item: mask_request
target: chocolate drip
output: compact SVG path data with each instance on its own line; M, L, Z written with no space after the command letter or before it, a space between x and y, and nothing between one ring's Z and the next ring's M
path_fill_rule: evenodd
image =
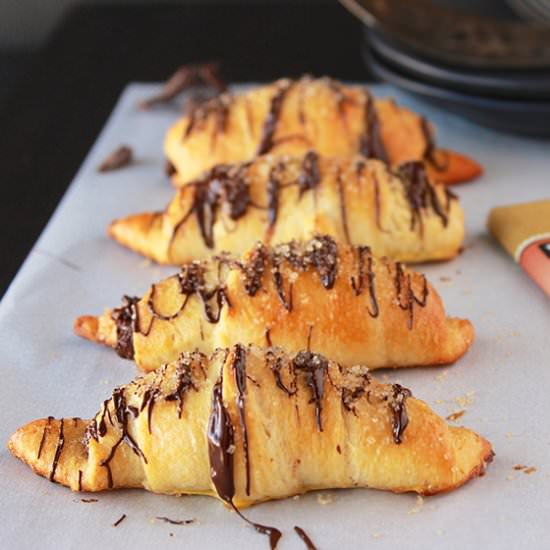
M191 365L192 363L192 358L188 356L183 355L178 359L178 363L176 367L176 387L173 392L165 396L166 401L177 401L178 403L177 407L178 419L181 419L183 408L183 403L185 394L189 389L193 389L195 391L199 391L193 380Z
M393 392L391 401L390 402L390 408L392 412L393 420L392 431L394 442L399 445L402 441L402 436L408 424L408 418L406 408L406 399L412 395L411 391L409 389L405 388L398 384L392 384L392 388Z
M319 159L318 154L314 151L308 151L304 157L302 162L301 171L297 181L300 200L305 192L311 190L315 191L321 180L319 165Z
M292 283L289 283L288 288L288 296L285 294L283 277L280 268L283 261L283 258L279 256L272 256L272 263L273 267L272 269L274 281L275 286L277 294L284 308L289 312L291 312L293 307L293 287Z
M421 233L423 229L422 220L422 209L428 208L432 208L435 213L441 220L443 226L446 227L448 223L448 215L450 204L450 200L455 197L447 192L447 203L444 207L440 202L435 187L430 184L426 173L424 164L422 162L412 161L401 165L398 170L401 181L405 189L406 194L411 210L411 230L414 230L418 221Z
M273 346L270 333L270 329L268 328L265 329L265 334L266 342L268 347L272 347Z
M47 424L44 427L41 439L37 453L36 461L37 460L39 460L41 455L46 438L51 429L51 423L54 418L52 416L48 416L47 420Z
M194 215L196 219L203 241L208 248L214 248L214 224L218 218L220 209L224 210L231 219L235 221L245 215L251 203L248 184L245 179L245 172L248 165L243 163L237 169L224 165L215 166L201 179L189 184L193 192L193 201L189 210L174 227L170 242L171 246L179 229Z
M170 160L166 160L165 163L165 167L164 171L166 176L170 177L174 175L177 171L174 165Z
M219 497L233 508L238 515L258 532L269 536L270 544L272 550L276 548L278 542L282 535L278 529L252 522L243 515L233 503L233 498L235 493L234 476L233 478L234 429L228 412L223 402L222 390L223 384L223 370L213 388L211 413L209 419L207 435L211 478Z
M360 139L359 148L361 154L368 158L375 158L381 160L386 163L389 163L389 158L383 142L380 130L380 123L373 98L366 90L365 93L364 120L364 133Z
M309 263L316 268L322 284L325 289L332 289L334 285L337 273L337 269L338 251L336 242L331 236L318 236L309 243L304 260L307 265Z
M50 481L54 481L56 471L61 453L63 449L65 441L64 438L64 419L60 419L60 426L58 438L50 473L49 478Z
M347 244L351 244L351 240L349 230L347 213L347 209L345 197L345 192L342 180L340 167L338 169L336 179L338 190L340 206L340 211L342 223L345 239Z
M113 310L111 317L116 325L117 340L115 350L119 356L128 359L133 359L134 355L133 337L133 333L137 330L139 323L137 308L139 297L123 296L123 303L121 307Z
M294 375L294 383L292 389L289 388L283 383L281 375L281 370L283 366L283 362L281 357L275 357L274 351L268 350L266 353L266 359L274 375L277 387L286 393L290 397L296 394L297 390L296 385L296 375L292 363L290 365Z
M285 81L279 84L279 88L274 95L271 100L270 108L263 125L263 134L257 151L257 155L267 154L272 149L274 144L273 140L285 97L292 84L290 81Z
M278 163L271 168L268 180L267 186L268 208L267 206L268 216L268 233L270 236L272 232L278 217L279 201L279 196L281 184L279 175L283 168L282 163Z
M443 171L448 168L449 160L446 153L442 162L437 158L435 145L432 131L426 117L421 117L421 130L426 144L423 156L423 159L431 164L437 171Z
M317 550L317 548L305 531L302 528L298 526L294 526L295 531L303 542L308 550Z
M422 295L420 298L416 296L412 287L412 277L410 273L405 274L401 263L397 262L395 265L396 271L394 281L395 288L398 304L401 309L408 311L408 328L412 330L414 319L414 305L416 304L422 307L426 306L429 293L428 283L426 277L422 275L423 282ZM403 284L403 279L406 282Z
M205 273L205 266L197 261L195 261L183 266L178 276L179 292L184 298L179 308L175 313L168 315L164 315L158 312L155 308L154 300L156 287L153 285L147 304L152 316L151 322L146 332L140 331L142 335L148 335L155 319L169 321L179 316L184 310L191 296L195 294L202 301L204 313L208 322L214 324L219 322L222 310L224 305L231 307L231 305L224 286L220 284L209 290L206 286Z
M246 293L250 296L255 296L258 291L261 287L262 279L268 257L268 251L264 245L260 243L258 243L245 264L238 264L242 271L244 276L244 285Z
M128 408L127 406L123 388L118 387L113 392L112 399L115 415L116 418L122 433L121 437L121 441L124 441L137 456L139 456L147 465L147 460L144 454L128 431Z
M231 504L235 491L233 474L234 430L229 414L223 402L222 392L223 380L223 370L213 388L211 411L208 427L208 444L211 478L219 497L226 502Z
M82 474L83 474L82 470L79 469L78 472L78 490L79 492L82 491Z
M322 402L324 394L324 380L328 367L328 361L323 356L306 351L300 351L294 358L292 362L294 370L304 372L307 386L310 388L312 396L311 400L315 405L317 426L319 431L323 432L322 417Z
M168 517L162 516L156 516L155 520L156 519L172 525L176 525L180 526L183 525L187 525L195 523L196 521L195 519L177 520L172 519Z
M246 421L245 403L246 387L246 352L242 345L238 344L233 348L234 355L231 367L233 370L238 394L236 402L239 413L240 424L243 435L243 444L244 458L246 473L246 494L250 496L250 470L249 447L248 431Z
M341 119L345 122L345 111L344 106L346 98L342 84L339 82L329 78L327 81L328 86L334 96L337 107L338 113Z
M359 296L362 292L364 288L365 271L365 255L367 258L367 281L371 307L367 309L370 316L374 318L378 317L379 313L379 308L376 295L375 282L375 274L373 270L373 256L372 258L370 247L366 246L355 247L358 255L358 272L357 281L352 275L351 280L351 284L356 296Z
M147 423L148 431L150 434L152 433L151 428L152 416L153 408L157 398L160 394L160 389L157 387L150 387L145 390L142 397L142 402L140 408L140 413L147 407Z

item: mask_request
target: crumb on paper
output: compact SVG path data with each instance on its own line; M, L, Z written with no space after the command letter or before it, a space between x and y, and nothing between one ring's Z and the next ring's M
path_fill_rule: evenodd
M536 467L523 465L524 464L517 464L513 466L513 469L517 471L521 471L526 474L531 474L537 471Z
M444 534L444 529L437 529L436 532L436 534L440 536Z
M512 475L507 475L505 479L508 481L514 480L516 478Z
M443 404L444 402L445 401L441 398L437 398L435 401L436 404Z
M440 282L445 283L451 283L452 281L451 277L447 276L440 276L439 279Z
M515 330L510 333L510 336L515 337L519 336L519 332L516 330Z
M466 410L462 409L453 412L446 417L446 420L452 421L456 421L462 417L465 414Z
M378 532L374 532L373 534L372 532L372 537L376 539L380 538L382 535L382 533Z
M319 493L317 496L317 500L319 504L324 505L325 505L329 504L333 502L333 496L329 493Z
M298 500L300 499L300 495L295 495L291 498L293 498L293 500Z
M129 165L133 159L133 151L128 145L121 145L107 156L98 167L98 172L107 172L119 169Z
M472 293L471 289L464 289L461 294L467 296L467 295L471 295Z
M413 515L418 514L421 510L424 504L424 500L422 496L421 495L417 495L415 505L408 511L408 515Z
M153 264L153 262L149 259L148 258L144 258L141 262L140 260L139 266L141 269L145 269L151 267Z
M456 404L463 408L465 408L468 406L473 404L474 402L475 391L471 390L464 395L455 398L454 401Z
M511 438L514 437L514 434L512 432L508 432L504 435L509 439Z
M437 375L436 375L435 379L439 382L441 382L445 380L447 376L449 371L447 370L446 370L441 373Z

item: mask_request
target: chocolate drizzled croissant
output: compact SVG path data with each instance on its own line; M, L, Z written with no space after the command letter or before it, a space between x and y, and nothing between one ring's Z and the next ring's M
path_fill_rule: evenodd
M217 347L227 347L239 342L278 345L290 351L297 351L306 347L347 365L359 363L369 364L370 368L443 364L453 362L466 352L473 339L473 329L469 321L446 317L441 299L425 277L407 269L400 263L376 258L367 247L356 247L338 243L329 236L318 236L305 243L292 242L272 248L260 243L241 258L223 255L208 261L185 263L179 274L153 285L143 298L127 298L122 307L107 311L100 317L81 316L74 325L77 335L112 346L124 357L133 357L140 369L151 370L174 359L183 351L200 350L208 354Z
M376 158L392 165L410 161L426 160L434 178L445 183L454 183L473 179L481 173L481 168L475 161L456 153L435 148L432 128L425 119L387 99L375 100L364 87L346 86L328 78L315 79L305 77L297 81L284 79L236 96L224 94L200 106L172 126L165 139L165 154L177 171L176 184L181 185L218 164L244 162L265 153L300 155L313 148L323 155L348 157L359 153L369 158Z
M19 429L11 438L8 446L13 454L31 466L36 473L79 491L97 491L138 486L162 494L204 494L216 496L233 507L242 507L265 500L281 498L315 489L369 487L399 492L414 491L425 495L452 490L483 471L492 454L490 443L466 428L451 427L402 386L378 383L364 367L345 368L305 349L291 356L276 348L262 349L238 345L229 350L219 350L209 357L197 352L185 354L159 370L115 389L92 421L49 418L32 422Z
M177 265L196 259L202 259L222 250L241 255L259 239L273 245L293 239L309 239L317 232L328 234L341 241L353 244L368 244L376 255L386 255L400 261L412 262L449 259L458 253L464 237L463 212L455 196L443 186L431 183L423 163L411 162L392 169L380 161L356 157L352 159L325 158L310 150L300 157L260 157L251 163L216 166L197 180L179 190L164 212L145 213L114 221L109 228L109 234L120 243L158 262Z

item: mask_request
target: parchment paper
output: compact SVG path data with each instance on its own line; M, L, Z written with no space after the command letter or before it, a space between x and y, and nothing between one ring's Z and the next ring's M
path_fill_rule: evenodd
M132 363L119 358L111 351L81 340L72 334L72 322L80 314L101 312L104 307L118 304L122 293L142 294L150 283L175 270L152 266L106 238L105 227L114 217L164 207L174 192L163 173L162 141L165 130L178 115L177 105L166 106L147 112L137 111L135 103L158 89L158 85L132 84L126 90L52 219L2 301L0 308L1 384L0 460L1 548L268 548L268 542L216 501L206 497L166 497L139 491L124 491L94 495L79 495L37 476L4 449L9 435L23 423L49 415L91 417L116 384L128 382L137 374ZM301 524L320 548L362 548L387 549L544 548L550 543L550 428L548 406L550 391L550 301L492 240L484 228L490 206L550 197L550 143L497 134L418 102L388 86L372 86L377 95L394 95L398 101L425 114L438 127L438 143L471 154L483 164L487 173L479 181L456 188L467 215L466 251L453 262L421 266L441 293L450 314L472 319L478 336L470 352L454 366L378 372L380 378L404 383L442 415L465 409L465 415L458 421L484 434L493 444L497 455L485 476L450 494L418 500L414 495L396 495L365 489L326 492L260 505L248 511L253 520L280 527L284 532L280 549L305 548L291 528ZM114 173L98 174L96 168L103 158L123 142L133 147L137 163ZM199 524L182 527L151 520L156 516L199 520ZM531 475L512 469L516 463L537 468ZM111 526L123 513L128 516L116 529ZM83 496L99 498L97 503L82 503Z

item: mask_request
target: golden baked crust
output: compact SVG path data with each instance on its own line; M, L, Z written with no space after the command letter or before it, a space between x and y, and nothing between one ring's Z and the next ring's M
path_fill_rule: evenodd
M440 297L424 276L404 268L402 264L374 257L368 248L337 244L331 237L319 236L303 244L293 242L272 248L259 244L239 261L226 255L208 261L185 264L179 274L152 286L143 298L127 298L123 307L107 311L100 317L81 316L75 323L75 331L82 337L114 347L122 357L134 358L139 368L149 371L176 358L183 351L199 350L208 354L217 347L227 347L237 343L277 345L291 352L306 348L325 355L345 365L368 364L370 368L445 364L453 362L465 353L473 340L474 332L470 321L447 317Z
M176 186L190 180L217 164L249 161L258 155L267 153L299 155L312 148L322 155L347 157L360 153L369 158L377 158L391 164L427 159L434 178L444 183L456 183L473 179L483 171L476 162L460 154L435 148L432 128L424 118L398 105L391 99L374 100L364 87L347 86L328 78L314 79L305 77L297 81L283 79L235 96L224 94L209 101L175 123L167 133L164 146L166 156L180 176L175 179Z
M77 419L39 419L17 430L8 443L11 453L31 466L35 472L74 490L95 491L119 488L141 488L164 494L203 494L220 497L224 502L241 508L261 501L283 498L315 489L368 487L399 492L413 491L424 495L452 490L482 472L493 455L490 444L471 429L452 427L398 384L381 384L372 378L364 366L347 369L305 350L291 357L278 349L247 348L238 345L229 350L218 350L210 358L197 352L183 355L176 361L125 386L117 388L90 423Z
M340 241L355 244L368 244L376 255L387 256L399 261L416 262L450 259L458 253L464 237L464 215L456 197L442 185L430 183L423 163L411 162L392 169L382 162L357 156L351 159L324 158L311 151L299 157L262 156L250 163L215 167L193 183L180 189L164 212L148 212L113 221L108 234L120 243L160 263L178 265L196 259L204 259L214 252L225 251L241 255L259 239L271 244L311 238L315 233L329 234Z

